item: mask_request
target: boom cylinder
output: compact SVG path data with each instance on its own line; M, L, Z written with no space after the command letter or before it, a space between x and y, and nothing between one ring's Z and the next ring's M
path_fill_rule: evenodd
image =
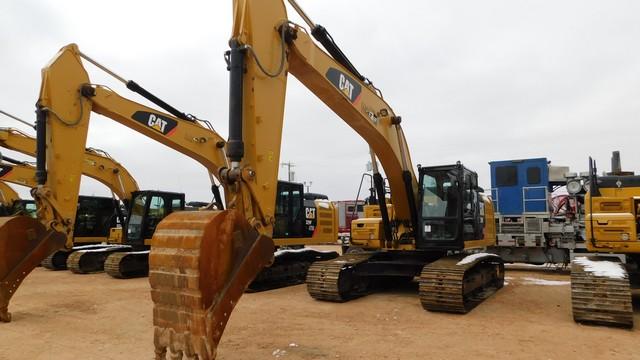
M38 185L44 185L47 179L46 164L46 127L47 111L42 108L43 107L38 106L36 112L36 170L36 180Z
M244 155L243 130L243 78L245 58L245 51L236 40L230 40L231 49L229 55L230 86L229 109L229 138L228 142L227 155L231 162L240 162Z

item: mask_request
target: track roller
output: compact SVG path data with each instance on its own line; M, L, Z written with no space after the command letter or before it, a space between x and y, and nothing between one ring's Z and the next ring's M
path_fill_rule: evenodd
M465 314L489 297L504 285L504 264L500 257L494 254L482 253L467 255L459 255L447 256L425 266L420 276L419 291L421 304L425 310Z
M101 248L75 251L70 254L67 259L67 268L72 272L78 274L83 274L101 272L104 270L104 264L108 256L113 253L117 252L130 251L132 247L125 245L111 245Z
M118 252L110 254L107 258L104 264L104 269L107 274L115 278L123 279L147 276L149 271L149 251L139 251L135 252Z
M360 277L354 273L354 266L368 261L376 253L372 252L366 253L356 253L346 254L332 260L316 262L309 267L306 280L308 293L313 299L336 302L344 302L367 294L369 283L367 278Z
M589 324L629 328L633 328L633 311L632 298L628 273L619 258L591 256L592 257L576 257L571 266L571 289L573 318L577 322Z
M255 280L249 286L248 291L252 292L269 290L304 283L306 278L309 267L315 262L320 261L324 261L337 258L340 255L334 251L320 251L308 248L294 250L286 249L276 251L273 264L259 273Z

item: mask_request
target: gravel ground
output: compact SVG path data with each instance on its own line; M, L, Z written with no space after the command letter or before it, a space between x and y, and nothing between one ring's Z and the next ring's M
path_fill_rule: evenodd
M573 322L571 315L569 278L567 273L528 267L518 268L510 267L507 271L507 286L467 315L457 315L425 312L420 306L415 285L394 289L342 304L327 303L311 300L303 285L243 296L232 316L219 349L219 359L464 359L640 359L638 343L640 336L640 294L635 293L635 331L579 325ZM151 300L146 279L116 280L104 274L76 275L69 272L53 272L39 268L29 276L12 301L13 323L0 324L0 359L153 359Z

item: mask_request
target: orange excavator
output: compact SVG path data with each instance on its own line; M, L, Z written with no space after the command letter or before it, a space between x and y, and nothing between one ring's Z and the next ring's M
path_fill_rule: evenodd
M166 144L206 165L211 175L219 179L225 196L213 210L172 213L160 222L152 238L149 279L154 307L154 342L156 359L165 359L169 350L173 358L215 359L217 347L232 311L245 289L261 270L272 263L274 256L274 226L277 220L275 206L287 76L290 72L359 134L370 145L382 216L374 224L370 245L375 243L374 255L346 254L360 259L363 265L376 260L368 269L389 265L398 269L408 264L412 271L438 259L446 259L447 277L442 281L431 278L440 268L426 269L430 280L421 285L421 291L459 293L455 299L462 313L503 285L503 264L498 257L480 253L467 256L466 251L493 243L490 201L482 201L474 174L459 164L420 172L420 182L415 175L399 117L383 99L379 90L356 69L322 26L314 24L294 0L288 1L308 24L310 31L288 20L283 0L234 0L233 6L234 23L226 57L230 74L229 123L228 141L203 130L202 122L171 107L134 82L125 80L79 51L75 45L64 47L43 70L43 80L37 107L37 168L38 186L34 192L39 211L38 220L23 217L1 218L0 223L0 315L8 321L7 305L19 284L40 259L62 246L69 246L73 228L72 208L77 201L82 150L85 146L89 116L92 111L105 115L162 142L165 136L175 140ZM166 111L162 112L125 100L104 86L91 83L81 63L83 59L103 69ZM379 160L387 175L393 199L393 218L387 213L382 178L377 166ZM352 258L329 260L331 271L338 269L338 281L351 266ZM446 210L442 215L422 214L431 206ZM65 147L51 147L51 139L65 138ZM347 281L336 284L348 293L352 290ZM319 265L314 276L322 276L324 265ZM435 300L433 309L448 308ZM324 47L326 53L312 40L312 36Z

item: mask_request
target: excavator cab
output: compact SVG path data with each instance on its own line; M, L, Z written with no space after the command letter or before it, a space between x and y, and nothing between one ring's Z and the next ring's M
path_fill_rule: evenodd
M274 238L281 238L302 237L305 235L304 192L303 184L283 181L278 181L277 190L275 218L276 220L273 233Z
M78 207L74 231L74 243L80 244L87 243L92 243L105 241L109 234L110 229L117 225L116 207L120 205L112 198L105 197L85 196L80 195L78 201ZM28 211L29 204L26 204L25 211Z
M426 167L419 167L419 195L420 201L419 212L419 232L421 236L417 237L416 248L426 250L457 250L464 249L466 241L481 239L483 235L484 221L484 208L481 195L482 189L478 187L476 173L463 166L460 162L454 165Z
M181 193L166 192L160 191L138 191L133 193L132 200L130 204L129 215L126 225L126 243L130 245L145 245L145 239L151 239L158 223L168 215L174 211L180 211L185 209L185 195Z

